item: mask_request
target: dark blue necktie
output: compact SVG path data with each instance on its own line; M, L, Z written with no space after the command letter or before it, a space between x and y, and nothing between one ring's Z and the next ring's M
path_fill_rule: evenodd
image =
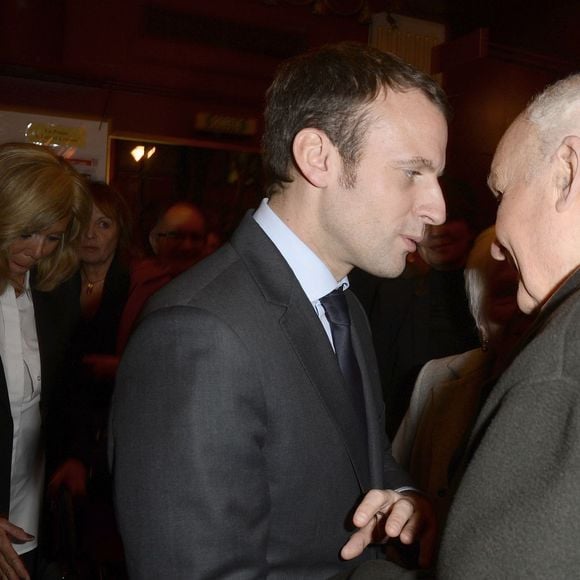
M344 378L354 408L360 419L366 436L366 417L361 372L352 345L350 327L350 317L345 295L343 289L337 289L320 299L330 325L332 337L339 366Z

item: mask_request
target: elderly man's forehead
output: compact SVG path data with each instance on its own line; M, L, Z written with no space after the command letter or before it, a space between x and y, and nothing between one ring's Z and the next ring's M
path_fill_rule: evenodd
M192 206L182 205L170 207L163 217L162 223L164 227L173 228L195 228L204 227L204 218L201 212Z
M521 168L523 164L527 164L529 156L536 144L536 131L531 123L520 116L512 124L508 129L498 144L492 163L488 180L488 184L493 187L499 189L501 184L508 174Z

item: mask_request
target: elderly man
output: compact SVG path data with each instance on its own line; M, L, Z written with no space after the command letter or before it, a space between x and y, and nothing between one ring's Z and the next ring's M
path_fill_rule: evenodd
M324 47L283 64L270 89L265 115L264 160L270 184L268 195L256 212L247 215L227 244L158 293L128 345L120 369L112 410L113 461L117 508L131 578L212 579L322 579L355 566L351 559L377 558L377 549L363 550L373 536L399 536L404 543L422 536L425 557L433 531L431 513L424 497L409 490L410 478L394 461L385 438L379 379L364 311L347 288L347 274L355 264L382 276L396 276L403 270L407 253L414 251L427 225L442 223L446 212L438 178L444 168L447 133L445 97L434 81L396 58L364 45L344 44ZM367 491L367 508L352 520L353 510Z
M537 97L510 127L498 145L488 182L499 203L496 228L497 243L492 252L497 259L511 259L519 271L518 305L525 313L537 312L537 320L518 349L515 358L485 400L465 452L467 468L452 505L439 556L437 577L448 579L509 578L577 578L580 570L580 263L580 74L556 83ZM362 566L351 578L367 579L415 577L414 573L395 570L393 565L374 564Z

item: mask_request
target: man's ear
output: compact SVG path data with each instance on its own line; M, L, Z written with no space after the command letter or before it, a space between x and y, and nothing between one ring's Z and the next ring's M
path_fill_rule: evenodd
M580 201L580 136L571 135L565 137L556 152L556 156L558 171L556 188L558 195L556 202L556 211L563 212L575 202Z
M336 153L332 144L324 132L313 128L305 128L298 132L293 141L293 152L295 163L300 172L306 180L316 187L325 187L328 183L329 177L332 167L332 156Z

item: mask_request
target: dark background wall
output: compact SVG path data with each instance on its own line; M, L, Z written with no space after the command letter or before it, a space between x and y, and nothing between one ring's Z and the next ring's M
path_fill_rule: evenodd
M0 5L0 102L6 105L38 108L111 118L115 134L138 133L185 138L195 137L194 119L197 110L259 119L265 90L279 60L315 45L345 39L364 41L368 38L368 15L385 10L446 22L451 40L480 27L489 27L491 42L580 62L580 37L575 28L580 19L580 3L576 0L554 0L550 3L518 0L348 0L292 0L98 0L4 0Z
M341 40L367 41L371 14L388 11L445 23L449 42L437 55L437 66L456 112L450 128L449 171L474 185L482 211L482 226L493 219L493 208L485 186L486 173L498 138L534 92L551 81L580 66L580 38L576 27L580 19L579 0L526 1L518 0L132 0L3 0L0 4L0 107L108 119L114 137L148 138L153 141L174 143L177 149L167 149L146 167L129 165L123 140L112 141L112 176L136 202L167 196L189 196L211 207L212 212L230 213L227 222L235 222L241 212L259 196L259 182L245 171L257 167L246 155L258 152L264 93L280 60L316 45ZM215 115L232 122L221 132L202 130L195 122L199 115ZM240 166L247 185L231 181L231 164ZM191 145L206 151L189 152ZM202 184L202 178L210 181L211 188ZM239 127L255 127L244 133Z

